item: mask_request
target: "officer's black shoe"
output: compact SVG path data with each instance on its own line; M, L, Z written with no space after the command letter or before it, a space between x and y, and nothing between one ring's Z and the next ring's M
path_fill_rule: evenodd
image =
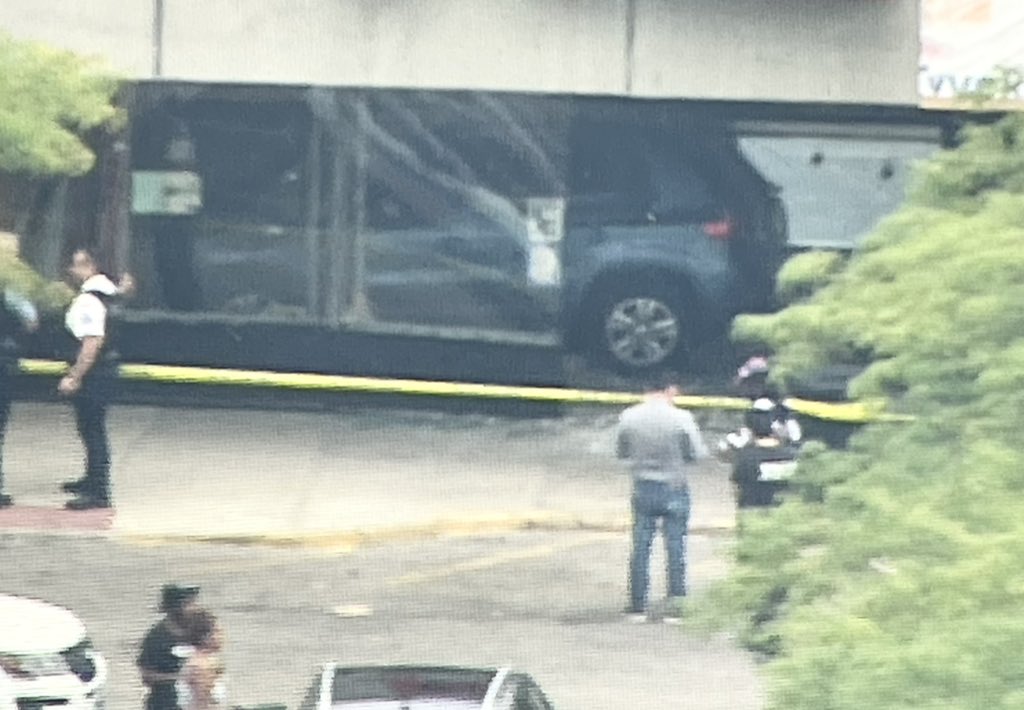
M0 509L9 507L13 506L14 502L13 498L9 495L5 494L0 494Z
M65 504L65 508L69 510L80 511L96 509L106 509L112 507L109 498L101 496L83 494L69 501Z
M67 481L61 484L61 488L64 492L72 494L81 494L87 492L89 482L87 477L84 477L70 481Z

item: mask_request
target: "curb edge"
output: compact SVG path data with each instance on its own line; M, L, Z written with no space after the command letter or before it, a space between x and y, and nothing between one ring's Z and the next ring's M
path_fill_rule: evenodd
M453 520L417 525L402 525L384 528L297 533L148 533L114 529L101 532L111 539L139 545L206 544L336 551L353 551L363 547L395 543L458 537L480 537L519 532L566 532L627 533L631 526L629 519L595 520L566 517L551 517L524 516L499 520ZM709 524L689 527L688 535L729 535L736 529L733 521L714 521Z

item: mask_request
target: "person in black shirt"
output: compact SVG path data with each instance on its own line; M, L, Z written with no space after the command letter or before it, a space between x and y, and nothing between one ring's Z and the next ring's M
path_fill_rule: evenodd
M745 414L744 421L745 425L740 435L730 435L727 439L736 447L733 453L733 470L730 479L737 485L738 503L740 507L776 505L779 501L775 495L786 488L785 478L764 477L762 467L767 464L791 464L796 461L799 451L799 446L781 435L772 402L763 398L755 402L753 408Z
M785 403L779 388L769 381L770 365L768 359L762 356L756 356L749 359L740 367L734 380L734 384L743 395L751 399L753 403L753 416L758 419L762 418L767 405L770 415L770 421L774 434L790 445L800 445L803 436L801 427L793 413Z
M13 505L12 497L4 493L2 461L2 450L12 403L14 378L18 368L20 336L35 331L39 322L38 312L34 304L9 284L4 283L0 285L0 509ZM15 234L0 231L0 259L5 261L18 256L19 240Z
M13 290L4 288L0 292L0 509L13 505L13 499L4 492L4 485L2 464L3 444L11 409L13 381L18 368L18 347L16 336L21 332L32 332L38 327L38 318L34 305Z
M149 691L146 703L146 710L179 710L179 700L177 696L176 684L181 669L187 659L190 620L196 609L196 601L199 591L198 587L190 586L167 585L162 589L161 610L165 615L163 619L152 627L143 639L141 650L137 663L142 675L142 679Z

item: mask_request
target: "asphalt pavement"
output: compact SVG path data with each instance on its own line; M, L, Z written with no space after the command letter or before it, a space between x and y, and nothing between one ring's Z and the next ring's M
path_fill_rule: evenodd
M109 710L138 710L143 692L135 662L144 630L158 618L156 606L160 585L171 580L200 585L202 602L222 621L226 640L227 689L231 702L246 706L281 702L294 710L318 663L333 661L343 664L445 664L496 667L511 666L533 674L558 710L673 710L757 710L764 704L755 661L725 636L704 636L660 623L630 624L619 613L625 601L628 536L617 533L565 531L512 533L468 538L428 539L376 544L348 551L209 544L142 544L99 537L38 534L0 534L1 590L46 599L74 610L84 621L96 645L110 663ZM728 538L694 534L689 541L689 575L694 595L728 571ZM658 546L652 568L652 599L659 601L664 593L663 550Z
M51 403L16 403L5 447L6 488L19 505L0 512L0 530L92 530L125 539L255 541L344 547L363 543L439 535L473 535L526 529L622 531L629 525L629 476L612 452L617 409L579 409L562 418L517 420L486 416L370 409L324 413L121 406L113 408L109 422L113 454L113 512L70 513L59 510L66 498L59 488L61 482L81 475L82 455L69 406ZM695 466L690 479L693 493L692 531L730 531L736 520L726 467L714 461Z
M0 591L44 598L71 608L82 617L111 663L110 709L137 709L142 691L134 661L144 629L155 620L158 588L168 580L201 584L204 602L225 622L230 690L233 702L245 705L286 701L293 708L318 662L514 665L535 675L560 710L757 709L764 703L754 661L727 637L699 635L657 623L635 626L625 622L629 474L612 454L617 409L586 408L557 419L522 419L366 408L327 413L116 406L111 414L115 511L65 513L59 483L80 474L81 452L69 407L50 403L16 403L6 446L7 487L18 506L0 512ZM693 510L688 550L690 590L697 595L727 572L735 513L726 468L709 461L692 470ZM664 590L663 549L656 545L652 567L652 600L659 601Z

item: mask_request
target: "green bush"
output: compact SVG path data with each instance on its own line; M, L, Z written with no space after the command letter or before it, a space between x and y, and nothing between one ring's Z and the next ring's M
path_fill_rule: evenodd
M806 298L827 284L842 267L844 259L841 253L833 251L815 250L796 255L786 262L778 275L777 286L778 295L783 302L789 303Z
M0 172L23 182L33 179L83 175L93 168L95 156L82 139L86 133L102 127L117 127L121 117L113 102L118 82L97 62L36 43L16 40L0 31ZM0 249L0 287L11 288L31 298L44 310L60 309L70 300L70 291L62 285L46 283L12 251ZM18 196L13 192L5 196L5 208L15 215L28 212L27 195ZM21 220L5 213L6 222L13 224Z
M790 275L829 273L794 304L776 314L739 319L736 335L765 341L774 348L783 372L793 373L861 357L869 366L851 387L855 395L883 397L892 411L913 415L913 422L869 424L852 437L847 451L810 450L799 467L792 492L780 508L742 516L735 573L704 600L701 617L735 627L746 644L767 656L772 708L795 710L862 708L1024 708L1024 678L1014 655L1024 643L1024 571L1024 452L1020 445L1024 406L1024 216L1024 116L1013 115L995 124L969 128L959 149L946 151L919 169L905 207L878 227L862 249L838 269L821 260L787 267Z
M0 171L34 176L81 175L92 169L95 157L81 139L83 134L95 128L116 124L120 116L111 101L118 83L99 63L37 43L20 41L0 32Z

